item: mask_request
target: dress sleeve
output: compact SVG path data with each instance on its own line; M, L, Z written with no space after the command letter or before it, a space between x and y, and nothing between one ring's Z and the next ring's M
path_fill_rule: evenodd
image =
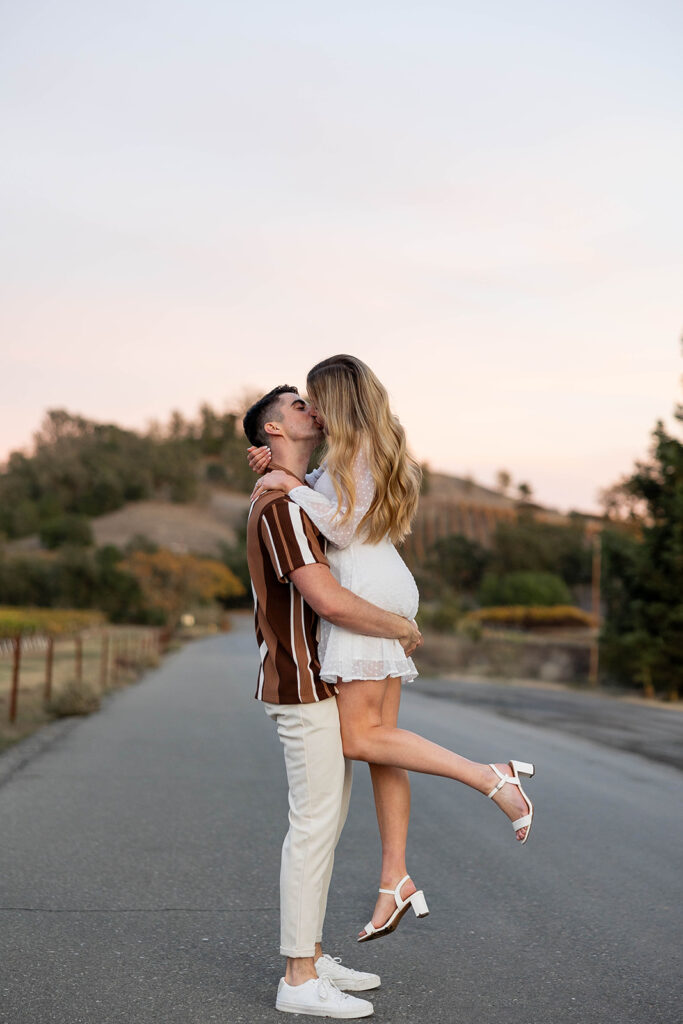
M324 536L339 548L346 548L357 536L358 526L371 505L375 494L375 484L365 455L360 451L354 462L353 472L356 489L355 505L351 517L344 523L339 522L346 509L344 505L338 510L336 501L331 500L323 494L306 486L294 487L289 493L290 499L302 507Z
M306 474L304 478L306 482L310 487L314 487L316 482L325 470L324 466L316 468L309 473Z

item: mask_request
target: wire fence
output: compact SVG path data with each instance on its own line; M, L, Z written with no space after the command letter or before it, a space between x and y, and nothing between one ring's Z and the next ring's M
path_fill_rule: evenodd
M108 626L85 629L72 634L41 635L22 633L0 639L0 748L21 737L51 718L69 714L82 714L95 709L103 694L135 680L145 669L155 666L169 645L170 632L160 628L125 626Z

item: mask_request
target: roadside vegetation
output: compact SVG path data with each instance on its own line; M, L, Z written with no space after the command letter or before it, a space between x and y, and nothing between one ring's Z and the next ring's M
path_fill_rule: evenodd
M537 648L540 641L555 649L545 666L538 667L541 677L578 681L587 679L592 659L577 652L578 644L599 654L601 682L638 690L646 696L678 700L683 686L683 442L660 422L655 426L647 459L637 463L632 472L602 493L604 518L593 525L592 537L577 515L566 526L539 521L533 506L520 507L516 522L498 524L488 549L460 534L442 538L432 546L417 574L424 601L419 620L424 628L455 639L450 647L442 640L440 667L462 668L472 665L505 675L521 672L523 642ZM599 630L590 599L590 587L596 583L596 556L600 581ZM676 408L675 423L683 426L683 406ZM499 656L504 644L507 661ZM426 652L422 659L434 661Z
M35 438L32 453L14 452L0 473L0 606L100 612L110 624L175 630L183 618L207 616L217 623L226 609L250 603L244 524L239 517L254 479L246 464L238 411L217 412L205 403L193 420L174 412L166 425L154 424L145 433L94 422L61 410L50 410ZM484 654L492 644L505 642L507 651L520 651L528 640L536 658L543 643L557 647L536 670L542 678L597 682L598 638L600 681L676 699L683 675L683 444L658 422L648 458L634 467L633 473L605 491L602 520L574 514L553 523L531 499L531 486L521 485L515 513L495 525L484 546L459 532L440 537L413 566L421 592L420 624L433 635L467 646L469 663L487 670L502 659ZM93 517L155 501L187 506L190 519L192 503L207 493L235 506L235 526L225 529L235 543L216 541L212 558L205 550L164 547L143 534L129 535L125 543L96 545ZM500 470L500 494L512 486L509 472ZM600 605L596 607L596 573L601 569ZM425 466L425 501L429 501L430 473ZM511 656L505 670L522 671ZM683 410L677 409L676 423L683 424Z

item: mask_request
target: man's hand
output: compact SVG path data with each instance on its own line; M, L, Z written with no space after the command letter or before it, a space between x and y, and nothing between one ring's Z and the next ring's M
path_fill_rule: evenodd
M381 609L341 586L333 576L327 564L316 563L305 565L289 573L289 578L309 606L322 618L349 631L362 635L399 640L408 656L423 642L417 624L392 612Z
M415 650L423 644L423 638L414 620L410 621L406 619L406 632L398 638L405 652L406 656L410 656Z

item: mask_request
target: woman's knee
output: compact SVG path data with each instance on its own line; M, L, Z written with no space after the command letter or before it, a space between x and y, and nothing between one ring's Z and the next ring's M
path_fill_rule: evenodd
M371 760L370 753L370 742L367 730L342 730L342 743L344 756L350 760L365 761Z

